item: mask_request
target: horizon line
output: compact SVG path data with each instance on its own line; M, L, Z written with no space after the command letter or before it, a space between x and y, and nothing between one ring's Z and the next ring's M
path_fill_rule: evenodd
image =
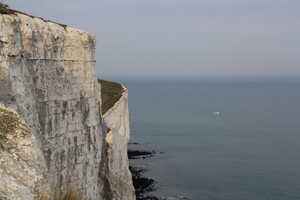
M265 76L261 75L257 76L225 76L227 75L221 76L153 76L155 75L151 76L140 75L142 76L135 75L131 76L125 75L100 75L100 77L97 73L97 78L108 80L111 79L132 80L217 80L215 79L222 80L288 80L286 79L292 80L296 79L300 81L300 75L296 75L274 76L276 75L269 76Z

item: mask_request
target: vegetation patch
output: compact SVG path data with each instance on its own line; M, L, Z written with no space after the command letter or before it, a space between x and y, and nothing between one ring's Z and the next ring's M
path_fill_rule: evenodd
M17 126L19 122L19 118L17 114L13 112L12 112L9 110L4 109L6 108L0 107L0 131L2 134L7 133L14 132L17 127Z
M77 190L71 189L69 189L66 194L62 196L57 198L57 200L81 200L81 196L80 198L77 192L75 191Z
M121 97L124 91L124 89L121 84L114 82L103 80L98 80L101 86L101 91L102 109L102 114L105 114L110 108L114 106L114 105Z
M8 5L1 3L0 4L0 14L13 14L16 12L13 10L9 9Z
M16 148L17 144L16 143L16 138L24 138L27 134L28 133L28 129L26 125L21 121L19 115L13 111L0 104L0 151L3 150L10 150L8 149Z

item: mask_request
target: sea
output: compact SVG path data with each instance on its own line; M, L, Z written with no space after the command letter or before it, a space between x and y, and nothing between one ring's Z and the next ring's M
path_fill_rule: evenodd
M222 78L204 78L164 80L157 80L149 78L144 80L120 80L129 90L129 104L131 124L131 142L138 143L137 148L157 151L157 154L152 158L138 161L148 169L146 175L156 180L156 194L167 199L214 200L300 200L300 78L242 78L238 79Z

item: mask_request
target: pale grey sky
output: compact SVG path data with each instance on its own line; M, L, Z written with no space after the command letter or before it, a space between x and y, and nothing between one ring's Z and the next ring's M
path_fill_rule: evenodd
M101 77L116 76L249 76L300 76L300 0L294 0L91 0L87 1L81 0L7 0L6 2L13 8L89 31L97 37L97 72Z

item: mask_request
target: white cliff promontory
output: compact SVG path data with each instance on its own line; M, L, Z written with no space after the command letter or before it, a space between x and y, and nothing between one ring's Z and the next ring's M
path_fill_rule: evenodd
M6 117L8 113L18 118L16 126L11 129L5 129L5 123L0 123L0 199L12 200L19 199L31 200L36 199L55 199L64 195L69 191L75 192L79 199L96 200L135 200L131 176L128 169L127 146L129 135L129 129L127 101L127 92L123 95L112 111L108 111L103 121L101 113L101 91L95 73L95 38L86 32L66 26L58 24L17 12L7 14L5 13L0 14L0 101L2 105L0 111L0 117ZM10 148L2 148L3 144L13 142ZM12 173L8 168L14 169Z
M130 134L129 124L128 101L128 89L124 88L122 95L118 101L104 114L104 121L107 127L109 128L108 133L106 136L106 142L108 145L107 151L108 159L108 171L107 175L110 185L110 187L115 195L116 199L121 199L121 195L130 196L131 194L131 199L134 198L134 190L133 186L132 181L128 182L127 177L132 175L131 174L128 167L129 163L127 157L127 145L129 140ZM132 194L128 193L128 191L132 191Z

